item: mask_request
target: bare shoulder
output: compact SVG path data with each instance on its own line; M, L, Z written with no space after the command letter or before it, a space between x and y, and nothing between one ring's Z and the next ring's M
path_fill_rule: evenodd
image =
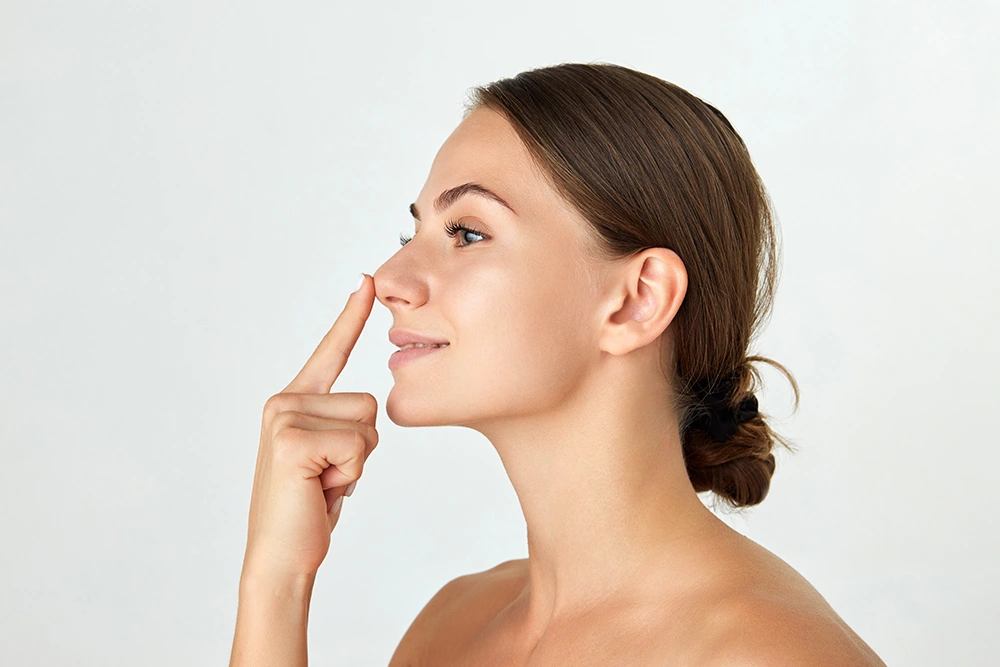
M565 664L571 655L578 665L605 664L623 658L622 647L629 647L634 664L647 664L662 657L672 664L696 664L711 667L797 666L806 664L821 667L886 667L874 651L846 624L812 585L786 562L754 542L742 540L717 549L698 564L699 575L712 571L717 576L699 577L703 583L679 588L659 585L663 574L651 570L646 593L630 605L611 605L562 627L554 627L532 657L538 665ZM486 646L491 659L498 660L518 654L517 638L495 622L526 589L528 559L508 560L484 571L460 576L444 585L412 622L392 658L388 667L422 667L430 665L481 664L482 652ZM490 642L477 641L487 625L493 628ZM677 571L668 571L669 579L677 580ZM603 654L608 647L614 647L611 654Z
M726 594L714 598L714 603L705 609L704 633L699 644L700 663L711 667L809 665L820 667L886 667L884 663L865 641L852 630L813 586L786 562L762 547L755 545L751 566L742 576L742 583L729 588Z
M459 576L446 583L427 603L415 618L400 641L387 667L412 667L428 664L443 652L458 647L464 637L473 633L496 607L506 603L504 597L508 590L513 594L519 582L523 580L523 559L506 561L486 570Z
M702 660L698 663L711 667L774 667L808 665L819 667L886 667L884 663L872 649L835 614L831 616L821 610L774 600L741 599L732 603L727 610L728 621L721 623L715 618L715 632L702 643L700 649Z

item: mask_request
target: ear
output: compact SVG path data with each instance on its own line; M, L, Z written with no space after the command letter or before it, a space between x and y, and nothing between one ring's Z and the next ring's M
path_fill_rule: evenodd
M610 311L604 324L600 342L600 349L616 355L622 355L657 341L672 321L684 298L687 287L687 273L681 258L671 249L657 247L647 249L639 253L622 265L618 278L611 289L608 303Z

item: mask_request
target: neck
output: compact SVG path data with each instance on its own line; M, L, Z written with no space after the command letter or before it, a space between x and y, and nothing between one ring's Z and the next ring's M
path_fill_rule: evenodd
M635 377L604 377L584 383L554 409L476 427L494 444L518 497L527 526L529 580L526 589L526 631L540 635L552 621L623 596L631 598L645 590L652 572L680 572L683 564L692 564L692 541L728 528L703 504L692 487L683 460L679 431L660 377L637 382Z

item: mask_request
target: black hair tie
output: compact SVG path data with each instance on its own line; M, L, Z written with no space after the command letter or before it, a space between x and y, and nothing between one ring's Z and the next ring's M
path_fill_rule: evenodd
M744 399L735 407L730 407L729 402L736 388L737 374L732 374L720 379L702 379L692 383L692 392L700 399L696 418L690 423L689 428L695 428L707 432L713 441L719 443L726 442L737 431L739 424L758 416L758 402L756 396L751 394Z

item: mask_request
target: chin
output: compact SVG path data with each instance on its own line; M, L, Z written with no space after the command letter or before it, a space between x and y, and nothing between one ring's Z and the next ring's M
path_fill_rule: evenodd
M389 393L385 402L385 408L387 416L391 422L399 426L406 427L431 426L443 425L434 410L440 405L430 403L434 398L423 395L414 398L394 396L395 386Z

